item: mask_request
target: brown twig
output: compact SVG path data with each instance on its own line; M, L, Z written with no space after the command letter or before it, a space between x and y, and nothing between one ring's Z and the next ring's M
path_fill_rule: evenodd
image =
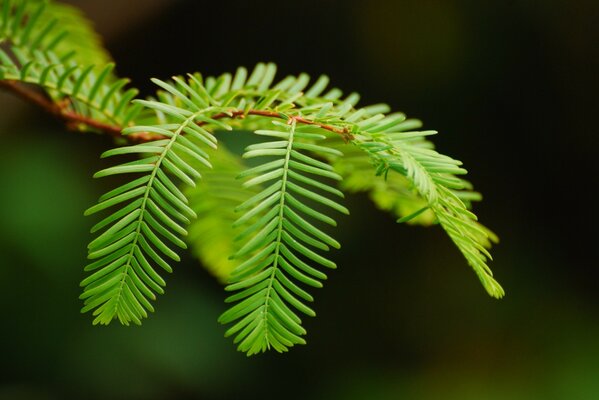
M0 80L0 85L24 99L38 106L50 114L64 121L69 129L80 130L82 125L89 127L114 137L121 137L133 142L142 142L155 140L163 138L162 136L146 132L140 132L125 136L121 135L122 127L105 123L82 115L72 111L67 108L67 103L56 103L41 93L30 88L16 81L6 80ZM236 110L229 112L218 113L209 118L215 120L226 118L243 118L247 115L263 116L273 118L285 119L285 116L280 113L275 111L259 110L250 110L248 111ZM298 123L317 126L323 129L342 135L345 141L352 139L352 136L346 128L342 128L309 120L302 117L293 117ZM206 121L199 121L195 123L200 126L205 125Z
M104 123L96 120L76 113L68 109L65 104L56 103L39 92L32 89L15 81L7 80L0 80L0 85L24 99L38 106L50 114L64 121L68 127L75 130L79 129L80 125L84 125L98 130L115 137L121 136L121 127Z
M249 110L248 112L240 111L235 111L228 113L220 113L211 117L211 119L218 119L228 117L234 118L239 117L243 118L246 114L251 115L262 116L274 118L285 119L285 117L280 113L275 111L257 110ZM353 139L347 128L340 128L330 125L321 123L296 116L294 117L295 121L302 124L318 126L323 129L342 135L346 139ZM198 123L200 126L206 123Z

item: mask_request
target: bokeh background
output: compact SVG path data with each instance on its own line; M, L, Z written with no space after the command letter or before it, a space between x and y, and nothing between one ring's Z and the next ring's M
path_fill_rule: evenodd
M105 137L63 131L61 124L9 94L0 93L0 370L0 399L416 399L475 400L498 399L599 400L599 321L597 219L597 149L599 4L596 0L545 1L395 0L246 1L88 0L70 2L82 7L95 22L117 62L119 72L149 95L149 79L193 71L214 74L263 61L276 61L282 76L292 72L327 73L339 88L362 93L363 104L384 101L442 133L434 138L440 151L463 160L485 201L475 207L479 218L502 237L492 268L508 294L501 302L489 298L441 229L402 226L370 204L365 195L348 196L347 203L353 215L341 220L337 235L344 247L331 255L342 268L333 273L314 305L319 317L306 321L309 343L282 356L274 353L248 358L236 351L215 319L225 309L222 288L188 255L168 279L167 294L159 298L156 312L141 328L91 327L89 315L80 315L79 288L91 221L81 215L111 183L93 182L90 175L100 167L99 154L113 144Z

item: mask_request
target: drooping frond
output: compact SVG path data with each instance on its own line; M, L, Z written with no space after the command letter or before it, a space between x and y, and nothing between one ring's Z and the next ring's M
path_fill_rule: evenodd
M341 190L352 192L367 192L374 203L383 210L393 213L400 221L412 224L431 225L436 219L425 198L419 193L411 182L406 176L399 174L386 174L383 179L373 179L373 175L380 174L381 170L377 172L377 162L372 157L357 146L347 146L338 138L328 139L328 144L344 152L344 157L329 158L336 171L340 173L344 178L340 185ZM418 120L408 119L394 126L392 130L396 133L404 133L404 139L410 137L410 143L423 148L434 149L434 144L425 138L437 133L435 131L417 132L411 130L421 128L422 123ZM480 194L471 191L471 186L467 181L463 181L465 189L452 191L470 208L471 202L480 200Z
M239 260L233 260L228 257L239 249L242 242L233 240L239 231L232 225L239 216L234 210L237 205L244 202L259 192L259 185L248 188L244 188L241 181L235 178L245 170L245 166L239 156L232 153L220 142L218 150L208 150L212 167L211 169L188 157L188 162L202 174L202 181L195 186L188 188L185 192L191 207L198 216L190 224L186 241L190 246L193 253L211 273L221 281L226 282L232 270L239 264Z
M137 145L118 148L104 153L104 157L127 154L142 155L142 158L100 171L94 177L101 177L122 174L135 174L140 176L102 196L98 204L89 209L86 214L91 214L116 206L120 207L92 228L93 232L104 231L89 244L89 258L96 261L86 267L86 271L96 271L80 283L85 287L81 298L85 300L82 312L94 310L94 323L107 324L117 317L123 325L132 321L137 324L153 309L149 300L155 299L155 293L163 293L164 281L156 271L154 264L169 272L173 269L164 257L179 261L179 256L169 247L168 242L182 248L187 248L179 236L188 234L184 227L195 215L186 198L170 176L191 186L202 176L182 158L190 156L209 167L208 154L182 134L188 135L200 142L216 147L216 139L196 124L203 119L204 110L190 111L156 102L140 100L146 107L166 113L177 122L150 126L136 126L123 130L123 134L151 133L160 135L161 139ZM190 96L195 92L190 92L179 96Z
M313 317L316 313L304 303L313 301L313 297L302 286L322 287L321 281L327 276L313 265L335 269L335 264L318 253L313 249L328 250L330 246L338 248L340 244L319 228L318 223L336 225L335 220L328 215L328 209L347 214L347 209L330 199L331 195L343 197L340 191L314 178L342 179L330 166L306 154L307 151L315 154L330 153L341 155L337 151L313 143L324 138L314 127L297 128L295 120L291 119L288 124L275 122L275 130L259 130L256 134L275 139L249 146L243 158L265 157L267 161L242 173L240 177L253 177L245 182L246 188L263 183L266 188L236 208L244 213L234 224L245 228L236 239L244 240L244 245L231 257L244 260L233 272L226 290L237 292L227 298L227 302L235 304L218 319L222 323L236 323L227 331L226 336L234 335L239 350L250 355L265 351L271 347L280 352L286 351L290 346L306 343L302 337L306 332L297 311Z
M379 131L373 134L364 133L365 138L356 140L356 144L374 158L378 163L378 173L384 175L392 171L401 174L411 181L414 186L427 202L427 207L415 212L414 217L423 210L430 209L435 215L438 221L471 266L490 295L497 298L503 297L504 291L495 280L491 271L487 264L487 260L492 259L488 249L497 238L494 234L478 222L477 218L460 198L459 192L468 188L468 183L456 176L467 173L461 166L461 162L440 154L427 146L420 146L418 142L411 143L414 138L425 136L427 132L399 132L395 133ZM385 124L384 118L379 124Z
M31 53L24 52L21 47L13 46L10 53L0 49L0 79L16 81L39 86L48 92L64 113L70 112L102 122L119 126L126 126L138 116L142 107L131 103L137 94L137 89L125 89L129 79L110 80L114 64L110 63L95 73L93 65L80 65L69 57L61 58L55 53L51 51L35 51Z

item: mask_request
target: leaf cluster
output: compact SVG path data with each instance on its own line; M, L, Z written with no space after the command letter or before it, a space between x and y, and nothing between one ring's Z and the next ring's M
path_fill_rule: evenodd
M250 355L272 349L281 352L305 342L301 316L314 316L312 289L321 288L327 272L337 266L324 252L341 247L331 232L339 216L350 212L343 204L344 192L367 192L377 206L394 214L398 222L440 225L468 262L490 295L499 299L504 293L488 266L489 249L496 236L478 221L470 206L481 197L463 177L466 173L461 162L437 152L429 138L437 132L419 130L421 123L391 111L387 105L358 106L360 96L330 86L327 75L311 81L307 73L276 80L276 66L270 63L213 77L196 72L166 80L153 79L157 92L146 98L139 98L137 89L127 88L129 81L115 75L114 66L88 21L74 8L53 2L0 0L0 42L6 44L0 52L0 82L37 87L49 99L52 111L77 129L117 133L117 147L102 154L103 158L122 160L94 174L96 178L109 177L120 184L102 196L85 214L103 213L91 230L95 236L88 246L87 276L82 282L83 312L92 312L94 324L108 324L115 319L126 325L139 324L154 310L153 302L167 285L160 272L172 272L172 262L180 260L178 249L190 248L215 277L226 283L228 309L219 318L240 350ZM233 144L244 136L251 141L241 156L220 141L223 137Z

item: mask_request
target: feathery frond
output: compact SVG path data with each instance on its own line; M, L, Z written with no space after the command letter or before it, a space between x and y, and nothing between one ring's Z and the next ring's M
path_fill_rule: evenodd
M110 80L114 64L110 63L94 73L94 65L80 65L69 57L61 58L54 52L37 50L30 53L24 51L21 47L13 46L10 53L0 49L0 79L17 81L28 84L33 84L45 89L60 106L63 112L72 112L98 121L125 127L140 114L142 107L131 103L138 93L137 89L125 89L129 79Z
M390 171L397 172L409 179L420 194L427 200L428 207L435 215L438 221L471 266L490 295L497 298L503 297L504 291L495 280L486 262L492 258L488 250L493 242L497 241L496 236L477 221L477 217L467 209L466 205L456 193L469 187L466 181L456 177L467 173L461 166L461 162L440 154L434 150L410 142L412 138L427 135L424 132L377 133L369 135L366 140L358 140L357 145L378 161L378 174L386 175Z
M244 260L233 272L226 290L237 292L227 298L227 302L236 304L218 318L221 323L236 323L227 331L226 336L234 335L239 350L251 355L273 348L279 352L285 351L293 345L306 343L302 337L306 332L296 311L313 317L316 313L304 303L313 301L313 297L297 283L315 287L322 287L320 280L326 279L326 274L309 264L314 264L329 268L336 268L335 264L312 249L328 250L330 246L339 248L338 242L324 232L310 219L334 226L336 222L325 213L317 210L315 205L347 214L347 209L319 192L342 197L342 193L328 185L314 179L309 175L337 180L341 179L330 166L304 154L304 152L341 154L334 150L312 143L325 138L310 127L306 129L297 129L295 120L290 119L288 125L275 121L275 130L261 130L254 133L276 139L252 145L245 150L244 158L265 157L269 160L242 173L240 177L254 176L244 183L247 188L261 183L269 186L236 208L244 213L234 224L245 226L245 230L237 237L246 243L231 257ZM254 223L246 224L253 216L258 218Z
M87 215L118 205L120 208L94 226L91 232L104 231L89 244L89 259L99 259L87 266L85 271L96 271L81 282L84 289L81 299L85 299L83 313L94 309L95 323L108 324L115 318L127 325L131 321L139 325L153 308L149 300L155 299L155 293L162 293L165 283L152 265L157 265L168 272L172 271L172 267L163 257L178 261L180 257L169 247L168 242L182 248L187 246L179 237L188 233L184 227L196 215L188 205L188 200L169 175L193 187L201 175L183 159L183 155L192 157L210 167L207 153L182 134L186 133L199 141L216 148L215 138L196 125L206 110L189 111L157 102L139 100L138 102L153 110L164 112L178 122L148 126L136 126L123 130L124 135L142 132L148 132L160 135L165 138L145 143L115 149L104 153L104 157L129 154L142 155L142 158L100 171L94 177L101 177L122 174L141 174L141 176L101 196L98 204L87 210ZM190 91L178 96L185 97L195 93Z

